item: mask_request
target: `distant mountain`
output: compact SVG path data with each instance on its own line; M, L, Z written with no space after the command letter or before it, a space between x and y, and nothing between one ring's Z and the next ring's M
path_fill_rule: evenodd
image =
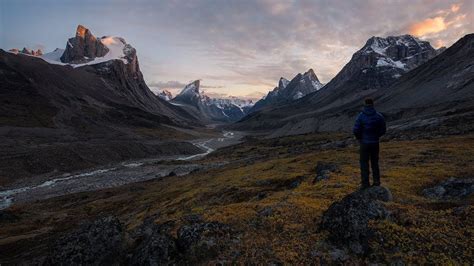
M190 113L194 114L196 118L205 123L216 122L233 122L238 120L245 116L253 105L253 101L240 99L236 97L224 98L212 98L200 91L200 81L197 80L187 85L175 98L171 100L171 103L179 106L185 109Z
M37 49L36 51L33 49L29 49L25 47L21 50L20 50L16 48L10 49L9 52L17 54L20 53L28 55L37 56L41 56L43 55L43 51L41 49Z
M74 169L85 166L92 166L94 162L107 162L165 152L177 152L181 147L189 151L197 149L191 144L175 145L174 148L162 148L165 144L181 134L176 134L177 128L202 125L184 110L165 101L153 94L147 86L141 73L135 49L118 37L105 37L97 39L86 29L88 38L98 40L106 46L108 52L99 57L92 56L86 51L89 46L82 46L84 51L78 50L70 51L68 56L64 56L68 48L62 54L60 49L40 57L0 51L0 141L6 154L0 164L0 176L6 177L15 174L27 176L57 169ZM28 169L20 167L22 163L15 160L35 161L35 166ZM67 64L57 60L61 58L74 58ZM154 143L146 145L142 143L148 139ZM19 157L14 154L21 150L23 155ZM78 32L82 30L83 26L78 26ZM48 153L41 149L50 149ZM77 55L85 55L82 59Z
M438 51L433 48L428 41L422 41L417 38L410 35L403 35L399 36L390 36L386 38L378 37L371 37L362 48L353 55L351 60L331 82L333 86L339 86L344 82L352 82L354 87L360 90L366 90L386 88L395 82L400 76L427 61L437 55Z
M318 78L312 69L310 69L303 74L299 73L290 81L282 77L281 77L279 81L278 86L268 93L266 97L256 102L249 112L252 113L261 109L268 106L271 107L275 107L282 104L288 103L294 100L300 99L306 95L316 91L320 89L323 85Z
M166 101L170 101L173 97L172 93L167 90L160 90L157 94L157 96Z
M468 39L472 39L472 35L468 35L451 47L441 53L433 48L428 43L408 35L384 38L374 37L370 38L364 46L354 54L349 62L332 80L321 89L289 104L271 109L265 109L249 115L233 127L244 129L264 130L270 132L272 136L277 136L306 133L316 131L326 131L349 130L353 122L354 117L361 107L361 100L366 97L382 97L386 100L393 96L392 102L396 100L398 104L407 103L404 108L417 108L417 113L404 112L413 116L423 114L429 116L431 107L437 100L438 110L448 110L451 105L460 99L451 96L458 87L450 84L457 84L457 80L462 80L462 74L466 77L470 75L468 71L462 71L462 66L469 70L470 50L466 48L460 49L459 42L464 42ZM406 80L405 76L411 76L413 72L419 74L413 77L419 85L413 87L404 94L398 94ZM467 102L472 101L470 92L462 89ZM390 106L379 106L382 103L377 104L381 110ZM399 119L395 115L391 119ZM430 82L437 79L437 83ZM392 108L399 108L396 104Z

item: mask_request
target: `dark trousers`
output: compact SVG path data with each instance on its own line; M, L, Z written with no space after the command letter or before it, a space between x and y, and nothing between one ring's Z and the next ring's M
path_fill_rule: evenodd
M371 166L372 170L373 182L374 185L380 185L380 179L379 162L378 164L379 158L379 143L369 143L371 144L360 143L360 160L361 178L361 182L362 186L370 186L369 179L369 159Z

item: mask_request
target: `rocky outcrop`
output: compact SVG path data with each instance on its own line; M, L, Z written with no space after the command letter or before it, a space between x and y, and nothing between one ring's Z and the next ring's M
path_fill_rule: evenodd
M367 253L369 249L368 245L368 241L371 237L373 233L368 224L370 220L384 219L388 217L389 213L382 202L392 201L391 192L386 188L377 186L354 192L348 195L341 200L334 203L324 212L320 228L329 232L329 241L338 247L346 247L356 254L360 254Z
M62 63L84 63L93 59L97 57L102 57L106 55L109 50L105 45L90 32L90 30L81 25L78 25L75 37L69 39L67 43L66 48L63 54L60 59Z
M131 234L133 240L138 243L131 253L127 264L134 265L165 265L174 263L178 256L178 252L175 239L169 234L167 225L158 225L153 222L153 219L149 218Z
M206 222L200 217L189 216L178 229L176 238L171 233L176 221L171 221L161 224L156 224L153 217L146 218L144 223L130 232L126 232L124 227L116 217L109 216L100 218L92 222L87 222L79 225L77 229L70 231L60 238L52 245L50 255L45 259L46 264L61 265L117 265L121 264L134 265L143 265L194 264L212 260L218 256L230 243L232 230L229 226L218 222Z
M469 196L474 193L474 178L459 179L451 178L433 187L429 188L423 190L423 195L428 198L432 199L441 200L457 200L465 198Z
M43 55L43 51L41 49L37 49L36 51L33 49L31 49L31 50L25 47L21 50L17 49L18 48L13 48L9 50L9 52L17 54L20 53L35 56L41 56Z
M67 234L55 242L51 250L51 255L48 262L53 265L106 265L115 264L120 261L123 251L124 245L123 228L120 222L117 218L109 216L101 218L93 222L84 223L77 229Z
M200 263L214 259L225 249L230 239L231 229L228 225L216 222L204 222L200 216L190 215L185 218L184 225L178 228L176 239L169 232L171 227L167 224L158 225L150 221L146 222L138 228L138 233L131 236L141 243L134 248L128 264L135 265L151 265L174 264L193 264Z
M218 222L202 222L183 226L178 230L177 237L177 244L179 249L183 254L183 259L189 263L196 263L215 258L225 249L226 242L230 240L230 236L231 230L229 226Z

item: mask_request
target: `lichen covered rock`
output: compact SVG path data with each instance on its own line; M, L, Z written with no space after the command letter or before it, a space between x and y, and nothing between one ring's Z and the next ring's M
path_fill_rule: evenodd
M354 192L348 195L341 200L334 203L324 212L320 229L329 231L329 240L337 246L348 247L352 252L360 254L368 252L368 241L372 234L368 224L370 220L383 219L387 218L389 214L382 201L389 201L393 199L391 193L387 188L381 187L372 187L367 189Z

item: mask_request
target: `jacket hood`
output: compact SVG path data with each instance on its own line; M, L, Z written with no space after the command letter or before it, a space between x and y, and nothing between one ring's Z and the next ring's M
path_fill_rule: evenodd
M372 106L365 106L363 110L363 112L367 115L372 115L376 113L376 111L374 107Z

